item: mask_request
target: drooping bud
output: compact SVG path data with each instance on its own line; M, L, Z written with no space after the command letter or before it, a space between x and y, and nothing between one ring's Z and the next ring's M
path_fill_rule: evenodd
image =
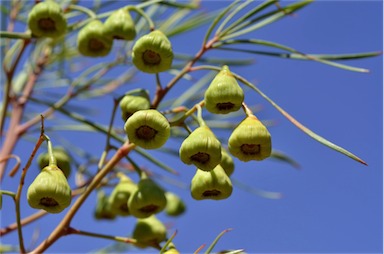
M28 189L27 194L27 199L30 206L37 209L42 209L50 213L59 213L69 206L71 202L71 189L68 183L66 178L61 170L57 166L53 165L50 165L42 169L42 170L31 184Z
M155 215L145 218L138 219L134 228L132 235L133 238L137 240L137 243L134 245L141 248L153 247L157 247L162 242L166 239L167 230L165 226L161 221L157 219Z
M53 148L53 154L56 159L57 167L63 171L64 175L68 178L71 172L71 158L63 147L58 146ZM40 169L42 169L49 165L49 153L41 153L38 157L37 159Z
M112 211L111 206L108 201L108 197L106 195L104 191L98 191L97 196L97 200L96 207L94 213L94 217L99 220L104 219L108 220L112 220L116 218L116 214Z
M111 194L108 200L109 203L111 207L111 209L115 214L123 216L127 216L131 214L130 213L128 206L128 200L131 195L137 190L137 185L128 177L124 175L120 175L120 182L116 185Z
M58 4L53 1L45 1L34 5L28 16L28 26L34 36L38 37L42 37L57 38L66 33L67 27L67 22L64 16L63 12L61 8Z
M166 117L163 116L159 111L152 109L146 110L140 110L134 113L126 122L124 127L130 142L134 143L139 146L146 149L155 149L159 148L165 144L168 139L170 135L170 125Z
M204 125L195 129L183 142L179 150L179 155L182 162L189 165L193 164L202 170L209 171L216 167L220 163L221 159L221 144L209 127Z
M125 121L134 113L140 110L145 110L150 108L150 100L149 96L148 91L144 90L140 90L139 92L126 94L121 100L119 104L121 111L122 119Z
M94 57L102 57L108 55L111 50L113 43L113 39L105 35L104 31L104 27L103 23L99 20L93 20L86 25L79 31L77 41L77 46L78 50L83 56Z
M132 61L135 66L141 71L148 73L157 73L166 71L171 68L172 63L173 59L173 54L171 42L168 39L165 34L158 30L155 30L146 35L143 36L137 40L133 48L132 53Z
M165 209L166 203L165 191L152 180L144 176L139 182L136 191L132 193L128 201L128 208L130 212L134 217L141 218L145 218L157 213Z
M219 200L228 198L232 193L233 187L230 179L227 175L222 167L219 165L212 170L207 172L199 169L198 168L191 182L191 194L194 199L199 200L208 199Z
M259 161L269 157L271 154L271 137L269 132L265 126L253 115L249 115L235 128L230 137L228 141L228 147L231 154L239 159L239 160L244 161L256 160Z
M105 35L110 37L114 39L131 40L133 40L136 36L136 32L135 25L132 18L130 14L127 9L121 8L112 13L106 20L104 23Z
M226 114L231 112L238 111L241 107L242 103L244 100L244 93L242 89L239 85L236 79L232 74L228 67L229 66L224 65L219 73L215 77L205 92L205 106L208 111L212 113L219 114Z
M223 147L222 150L222 158L220 164L224 170L226 174L230 177L233 174L235 166L234 163L233 159Z
M186 209L185 204L181 198L175 194L171 192L166 192L165 194L167 202L165 209L166 214L170 216L178 216L184 213Z

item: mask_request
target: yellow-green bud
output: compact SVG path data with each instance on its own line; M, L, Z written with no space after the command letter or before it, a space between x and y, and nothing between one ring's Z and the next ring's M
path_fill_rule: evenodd
M230 177L233 174L235 166L234 163L233 159L227 152L223 147L222 149L222 158L220 164L224 170L226 174Z
M116 214L112 211L111 206L108 201L108 197L106 195L104 191L98 191L97 196L97 200L96 207L94 213L94 217L99 220L104 219L108 220L112 220L116 218Z
M165 226L161 221L157 219L155 215L152 215L151 217L138 219L134 228L132 235L133 238L137 240L137 243L134 245L141 248L152 247L157 247L162 242L166 239L167 230Z
M219 73L215 77L205 92L205 106L208 111L212 113L219 114L226 114L231 112L238 111L241 107L244 100L244 93L242 89L239 85L236 79L229 70L228 66L224 65Z
M64 16L63 12L61 8L58 4L53 1L49 0L50 1L41 2L33 6L33 7L28 16L28 21L27 19L28 26L34 36L38 37L42 37L57 38L66 33L67 27L67 22Z
M267 129L254 115L250 115L245 118L234 130L231 135L228 141L228 147L231 154L239 159L239 160L244 161L256 160L259 161L269 157L271 154L271 138L270 134Z
M145 218L157 213L161 212L165 208L166 204L166 199L165 195L164 190L157 185L154 181L148 178L143 178L138 182L138 187L135 192L133 192L129 198L128 203L128 208L130 212L134 217L141 218Z
M137 40L133 48L132 53L132 61L135 66L141 71L148 73L157 73L166 71L171 68L173 59L173 55L172 46L170 42L166 36L159 30L155 30L146 35L143 36Z
M178 216L184 213L186 209L185 204L181 198L175 194L171 192L166 192L165 194L167 202L165 209L166 214L170 216Z
M128 137L129 141L143 148L148 149L155 149L159 148L164 145L170 136L170 125L166 117L163 116L159 111L152 109L146 110L140 110L134 113L126 122L124 127Z
M63 147L58 146L53 148L53 154L56 160L57 166L57 167L63 171L64 175L68 178L71 172L71 158ZM41 153L38 157L37 159L40 169L42 169L49 165L49 153Z
M104 34L104 27L103 23L99 20L93 20L86 25L79 31L77 41L77 46L78 50L83 56L92 57L101 57L105 56L109 54L112 48L113 44L113 39L109 37Z
M68 183L66 178L61 170L57 166L53 165L50 165L42 169L42 170L31 184L28 189L27 194L27 199L30 206L37 209L42 209L50 213L59 213L69 206L71 202L71 189Z
M148 93L148 91L140 90L140 92L133 94L126 94L121 100L119 104L121 111L122 118L125 122L134 112L141 110L150 109L150 101Z
M194 199L199 200L207 199L220 200L228 198L232 193L233 187L230 179L227 175L222 167L218 165L211 171L205 171L198 169L197 170L191 182L191 194Z
M105 35L115 39L132 40L136 37L136 34L135 25L130 14L129 14L128 10L124 9L125 8L120 8L112 13L106 20L104 23Z
M111 194L108 200L109 203L111 207L111 209L115 214L123 216L127 216L131 214L130 213L128 206L128 200L131 195L137 190L137 186L133 181L132 183L131 179L126 176L122 176L119 183L116 185Z
M168 244L167 249L165 252L162 253L166 254L179 254L181 253L177 250L175 245L172 242Z
M179 150L179 155L182 162L189 165L193 164L202 170L209 171L216 167L220 163L221 159L221 144L209 127L204 125L195 129L183 142Z

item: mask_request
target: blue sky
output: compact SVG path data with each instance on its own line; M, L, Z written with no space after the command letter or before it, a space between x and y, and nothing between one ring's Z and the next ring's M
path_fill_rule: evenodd
M215 250L232 249L244 249L249 253L381 253L383 246L383 142L383 88L382 57L349 61L344 63L368 69L371 73L356 73L309 61L291 60L256 55L234 54L233 52L217 51L209 55L228 57L252 57L256 62L251 66L230 69L256 83L261 90L299 121L318 134L354 153L367 162L368 166L360 164L320 144L295 127L260 96L250 91L246 93L246 103L250 105L261 105L263 110L256 114L260 119L273 120L276 124L269 128L274 148L287 154L302 166L298 171L289 165L271 160L244 163L237 160L233 178L254 188L283 193L283 199L274 200L252 195L234 184L234 191L229 199L221 201L194 201L188 191L161 183L182 196L187 204L187 213L176 220L160 213L159 217L170 226L170 234L177 230L175 243L182 253L194 252L201 244L209 244L223 230L229 228L234 230L224 235ZM365 52L382 50L383 36L383 7L380 1L318 1L302 9L294 16L286 18L252 33L250 37L278 42L306 53L333 54ZM130 234L134 218L120 218L114 222L96 222L90 213L94 206L95 197L91 196L73 220L73 226L80 229L124 236ZM78 236L68 236L59 240L47 253L83 253L110 245L111 241ZM200 46L204 29L198 29L189 35L171 38L175 52L194 53ZM62 215L51 215L25 228L24 235L28 244L35 228L40 228L39 243L60 219ZM161 155L164 161L180 171L179 180L188 184L194 173L194 168L183 164L174 157ZM13 203L4 198L1 227L14 221L14 216L6 212ZM204 1L203 7L209 9L224 5L221 1ZM192 83L183 80L173 92L176 96ZM17 234L10 234L1 241L8 244L17 243ZM71 140L84 136L63 132ZM5 188L12 188L15 182L4 183ZM93 153L98 154L101 150L92 145ZM23 216L33 211L24 207ZM34 176L31 172L26 181L32 181ZM159 169L152 170L167 175ZM25 152L20 146L16 151ZM170 77L164 74L164 82ZM152 166L147 161L144 166ZM145 74L143 80L149 79ZM85 139L84 143L93 141Z

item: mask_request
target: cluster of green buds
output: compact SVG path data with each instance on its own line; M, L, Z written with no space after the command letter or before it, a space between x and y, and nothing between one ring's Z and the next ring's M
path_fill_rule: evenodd
M268 130L258 118L252 114L248 114L246 118L235 128L230 137L228 141L228 147L231 154L239 159L239 160L244 161L256 160L259 161L268 158L271 154L271 138L270 134Z
M203 125L195 129L183 142L179 150L179 154L180 158L184 163L189 165L193 164L200 169L205 171L209 171L214 169L221 161L221 144L214 134L207 125L203 124Z
M165 209L165 213L169 216L179 216L185 212L186 208L185 204L181 198L177 195L174 193L170 192L166 192L165 194L167 202L166 205Z
M116 185L111 194L109 197L108 202L111 209L111 211L117 215L124 216L128 216L131 214L129 209L128 206L128 201L130 197L137 189L137 185L127 176L119 172L118 176L120 179L119 183Z
M157 73L166 71L170 69L172 65L173 57L173 52L171 43L168 39L164 33L159 30L154 30L138 39L133 47L132 52L132 61L135 66L141 71L148 73Z
M57 167L63 171L64 175L68 178L71 172L71 158L67 152L63 147L58 146L53 148L53 154L56 159ZM42 153L38 156L37 161L40 168L41 169L42 169L49 165L49 154L48 152L46 153Z
M139 218L146 218L152 215L163 211L166 206L167 201L164 190L157 184L145 174L143 174L140 180L137 185L137 189L131 194L128 200L128 207L129 211L134 217Z
M52 0L46 0L46 1L35 4L32 9L29 13L27 22L28 26L31 31L33 36L38 37L42 37L57 38L65 34L67 29L67 22L64 16L64 14L61 8L57 3Z
M197 169L195 174L192 179L190 188L192 197L197 200L211 199L216 200L220 200L228 198L232 193L233 187L230 179L226 173L221 165L217 165L214 169L210 171L206 171Z
M167 231L166 227L161 221L157 219L155 215L152 215L146 218L138 218L133 231L132 236L136 241L135 246L141 248L154 247L158 247L160 243L166 239Z
M136 112L130 117L129 117L124 126L127 135L130 142L135 144L143 148L148 149L155 149L159 148L164 145L170 136L170 125L166 117L156 110L152 109L146 110L140 110Z
M108 201L108 197L103 190L98 190L97 197L96 208L95 206L94 217L98 220L103 220L101 219L108 220L112 220L116 218L116 215L114 211L112 211L111 205Z
M142 110L150 109L150 101L149 94L147 90L144 90L140 89L142 90L125 93L124 97L120 100L119 106L121 110L121 115L124 122L137 111Z
M38 209L42 209L50 213L59 213L69 206L71 202L71 189L63 172L54 164L50 163L50 164L41 170L41 171L34 180L29 187L27 193L27 198L29 205L33 208Z
M113 39L105 34L104 24L99 20L92 20L81 29L78 34L77 41L77 46L78 50L83 56L92 57L101 57L105 56L109 54L112 48L113 44Z
M226 114L231 112L238 111L241 107L244 100L244 93L242 89L239 85L236 79L230 71L228 66L224 65L219 73L215 77L205 92L204 98L205 102L205 106L208 111L212 113L219 114Z
M105 35L114 39L125 40L129 41L135 39L136 35L136 32L135 25L131 16L129 12L126 8L120 8L112 13L106 20L104 23L104 33Z

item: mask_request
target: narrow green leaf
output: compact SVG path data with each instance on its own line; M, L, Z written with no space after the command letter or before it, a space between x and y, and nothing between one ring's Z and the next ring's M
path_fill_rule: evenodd
M175 174L173 175L178 175L178 172L160 161L161 160L158 160L153 156L147 152L145 150L138 147L135 147L135 151L145 158L150 161L154 164L170 173Z
M220 37L222 37L229 33L233 28L239 25L244 22L251 17L255 15L269 6L277 2L276 0L269 0L260 4L250 11L244 15L240 17L236 20L219 34L217 35Z
M259 189L253 187L243 183L243 182L240 181L233 178L231 178L232 183L238 188L243 190L253 195L269 199L280 199L283 197L282 193L276 192L272 192Z
M220 58L210 57L208 58L202 57L197 60L197 62L201 63L218 64L223 65L238 66L249 65L253 63L254 63L254 59L240 59ZM176 60L180 60L189 61L194 59L194 56L183 54L176 53L174 56L175 61Z
M273 150L272 149L271 157L269 158L274 159L280 161L285 162L289 164L295 168L298 169L300 169L300 164L290 157L284 153L279 151Z
M343 60L356 59L360 58L377 56L383 53L381 52L368 52L364 53L329 55L331 54L306 54L299 51L290 47L270 41L251 39L232 39L230 40L222 41L214 44L213 47L217 49L234 51L248 53L286 58L302 60L309 60L318 62L346 70L366 73L370 71L369 70L362 68L355 67L330 61L327 59L334 60ZM287 51L292 53L280 53L276 52L260 51L237 48L226 48L221 46L226 45L233 45L236 44L252 44L275 48Z
M221 40L225 40L237 37L248 33L258 29L276 21L284 17L288 14L292 13L302 8L308 4L312 2L312 0L307 0L300 2L296 3L286 6L281 9L268 13L256 19L251 20L243 23L229 31L226 36L222 36ZM260 19L262 21L255 22Z
M222 236L226 233L232 230L233 229L227 229L225 230L224 230L219 234L208 248L206 252L204 253L207 254L211 253L211 252Z

